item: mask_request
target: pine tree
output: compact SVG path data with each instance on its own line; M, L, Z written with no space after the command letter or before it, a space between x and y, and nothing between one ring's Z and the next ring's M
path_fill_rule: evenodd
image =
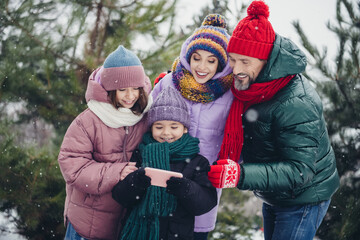
M82 0L74 1L60 0L54 1L20 0L15 3L5 0L0 3L0 37L1 41L0 78L0 97L1 101L18 102L23 102L27 110L20 120L25 121L38 118L43 119L54 126L60 136L64 133L71 121L85 108L84 95L88 77L92 70L101 65L106 56L120 44L136 52L143 61L147 74L153 76L158 73L159 65L168 59L162 59L161 54L181 40L170 25L167 32L163 33L160 29L173 20L176 0L138 1L131 0L117 1L86 1ZM141 46L149 46L147 50L141 50Z
M65 195L65 185L58 166L54 152L45 148L39 149L32 147L21 147L16 143L15 138L16 132L10 131L10 122L3 119L0 122L0 156L1 154L0 175L0 209L17 227L20 234L30 239L63 239L64 234L63 211L63 207ZM6 232L10 231L5 226L1 226L2 231ZM14 209L16 210L16 215L12 214Z
M294 21L294 26L299 34L303 45L312 58L311 65L320 71L324 77L325 81L313 78L311 74L307 72L307 76L315 83L324 102L324 112L327 123L328 130L336 156L337 162L337 168L341 177L341 186L332 199L331 205L325 218L318 232L318 236L322 239L336 240L343 239L357 239L360 234L360 180L359 176L360 170L360 66L360 1L356 2L351 0L337 0L336 7L337 12L335 24L328 23L327 28L337 36L339 46L337 54L333 64L335 68L330 67L327 61L327 53L326 48L322 53L309 41L299 23Z

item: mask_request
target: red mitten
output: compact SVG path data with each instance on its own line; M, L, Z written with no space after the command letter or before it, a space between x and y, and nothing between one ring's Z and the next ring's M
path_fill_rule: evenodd
M156 79L154 81L154 88L155 86L167 73L168 72L163 72L161 73L160 73Z
M216 161L216 165L212 165L210 166L210 170L208 173L208 177L213 186L217 188L232 188L236 187L239 181L241 172L241 168L240 168L239 164L232 160L228 159L223 159Z

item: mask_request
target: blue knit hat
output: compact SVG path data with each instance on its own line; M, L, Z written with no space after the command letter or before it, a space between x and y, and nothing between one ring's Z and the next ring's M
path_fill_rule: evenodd
M208 14L202 22L202 26L196 29L190 38L190 40L186 50L186 59L190 64L190 59L192 54L197 50L204 50L212 53L218 58L220 66L222 70L226 65L228 60L227 50L226 52L227 47L230 37L226 30L227 24L225 19L222 15L218 14Z
M143 67L140 60L135 54L121 45L106 58L103 65L103 69L101 73L101 83L104 88L108 91L131 87L145 87L145 83L146 77Z
M154 122L166 120L170 121L174 121L182 123L186 128L190 129L190 116L188 110L187 105L184 99L177 90L171 87L167 87L160 92L156 99L153 103L148 113L148 125L151 127Z

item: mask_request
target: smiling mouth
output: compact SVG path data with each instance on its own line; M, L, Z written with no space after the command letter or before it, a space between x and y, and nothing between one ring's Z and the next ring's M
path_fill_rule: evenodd
M124 101L123 100L124 104L129 105L133 104L135 102L133 101Z
M248 77L248 75L246 74L240 74L233 76L238 80L242 80Z
M173 140L173 138L161 138L163 141L168 142Z
M196 71L196 74L201 78L203 78L207 76L208 74L209 73L200 72Z

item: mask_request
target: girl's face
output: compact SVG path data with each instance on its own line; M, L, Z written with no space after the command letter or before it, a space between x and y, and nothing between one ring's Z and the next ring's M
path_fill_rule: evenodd
M196 50L191 56L190 61L190 65L191 71L194 77L197 82L203 84L212 79L215 74L216 74L219 62L216 56L210 52L203 50Z
M183 136L183 134L188 132L187 128L182 124L179 122L174 121L162 120L163 121L158 121L154 122L151 128L153 138L157 141L161 143L166 142L170 143L174 142L179 139Z
M127 108L129 109L133 107L136 102L139 98L139 88L138 88L128 87L130 88L125 88L116 90L116 99L118 103L119 103L121 107Z

